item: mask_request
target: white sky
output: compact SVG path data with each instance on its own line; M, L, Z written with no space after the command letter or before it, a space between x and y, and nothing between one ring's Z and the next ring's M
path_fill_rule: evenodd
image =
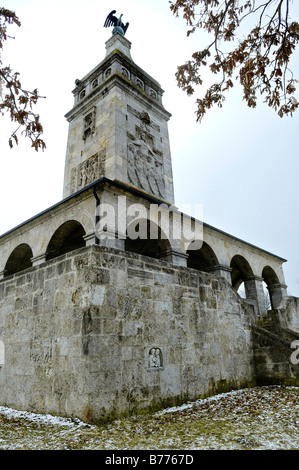
M132 42L131 54L134 61L162 85L164 91L163 105L172 115L169 126L176 204L181 208L186 204L203 204L204 219L206 223L288 260L283 266L289 294L299 296L299 252L297 246L299 239L299 187L298 172L299 166L298 137L299 111L291 118L280 118L264 104L253 110L240 100L241 90L236 85L229 95L223 108L210 111L201 124L195 122L195 97L188 97L177 87L175 76L176 67L190 58L192 53L207 44L200 32L187 38L185 21L174 17L169 8L168 0L62 0L2 0L1 6L14 10L22 23L21 29L13 26L10 30L15 39L6 42L3 61L20 73L22 85L30 89L37 88L46 99L41 101L36 109L40 114L45 131L46 151L36 153L24 139L13 151L8 146L10 123L7 118L0 118L0 151L1 173L0 196L1 205L0 234L5 232L61 200L68 124L64 116L73 106L74 80L84 76L105 58L105 43L112 34L111 28L102 28L106 17L112 9L123 15L124 22L131 22L125 37ZM299 49L291 66L299 80ZM295 0L291 11L295 19L299 20L299 5Z

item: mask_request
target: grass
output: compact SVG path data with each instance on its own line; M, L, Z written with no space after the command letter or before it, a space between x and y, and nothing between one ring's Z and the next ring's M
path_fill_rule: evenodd
M94 426L75 420L15 411L4 407L0 407L0 450L7 450L179 450L299 450L299 388L289 387L270 386L268 387L258 387L225 393L209 398L144 416L133 416L129 418L117 420L110 424Z

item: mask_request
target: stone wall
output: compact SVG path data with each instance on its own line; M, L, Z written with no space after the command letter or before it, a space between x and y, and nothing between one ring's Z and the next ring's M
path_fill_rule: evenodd
M176 267L163 261L93 245L69 253L4 279L0 281L0 341L4 347L1 355L4 359L0 365L0 404L20 409L77 417L92 422L132 413L156 409L226 390L254 384L254 367L250 325L251 307L243 302L225 279L188 268Z
M299 298L291 296L287 296L282 302L278 311L279 323L283 328L287 328L299 333Z
M299 333L288 329L281 328L278 323L273 324L269 323L263 326L253 325L253 337L254 355L257 385L265 385L274 384L299 386L299 362L298 357L299 337ZM265 323L265 319L262 321Z
M281 304L279 309L268 311L267 314L257 318L252 327L253 333L253 345L257 384L271 384L294 385L299 386L299 334L298 315L299 299L291 296L285 298Z

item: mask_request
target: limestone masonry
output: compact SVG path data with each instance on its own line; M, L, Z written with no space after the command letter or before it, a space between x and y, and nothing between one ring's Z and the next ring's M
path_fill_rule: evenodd
M221 231L183 213L175 205L168 123L171 116L162 103L163 91L159 83L134 63L131 54L131 43L118 31L107 41L105 59L75 85L73 107L66 115L69 125L62 201L0 236L0 404L18 409L75 417L91 422L106 421L120 416L150 411L227 390L267 383L299 384L296 348L299 343L299 299L288 296L282 265L286 260ZM238 295L243 285L245 296Z

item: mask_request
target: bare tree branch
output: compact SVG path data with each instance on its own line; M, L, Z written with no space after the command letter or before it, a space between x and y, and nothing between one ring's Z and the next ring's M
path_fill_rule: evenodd
M20 81L18 72L13 72L10 66L3 66L1 58L1 51L3 48L4 41L12 37L7 34L7 25L14 24L20 26L21 24L15 12L1 7L0 10L0 112L2 116L6 113L8 113L12 122L16 122L16 128L12 133L8 140L9 146L13 148L13 143L18 144L18 133L21 132L21 134L30 139L32 147L37 151L40 149L44 150L47 146L42 139L43 129L39 119L39 115L33 112L33 107L41 97L36 89L32 91L25 90L22 86Z
M225 98L225 93L234 86L232 79L237 78L243 88L243 97L249 107L255 107L257 103L257 93L264 95L264 102L276 111L280 117L287 115L292 115L299 105L295 95L297 81L294 77L289 65L293 53L299 41L299 23L291 20L291 11L292 0L269 0L258 5L254 0L225 0L221 2L217 0L178 0L170 2L170 8L174 15L178 16L181 10L187 24L193 28L187 31L187 36L199 29L204 30L213 35L213 40L205 47L192 55L192 59L179 66L176 75L178 86L191 95L195 93L195 86L204 84L199 71L204 67L208 67L211 72L216 75L221 74L221 78L208 88L203 98L197 98L197 120L201 121L206 111L214 105L221 107ZM255 21L253 26L243 37L249 16ZM229 48L222 45L229 42L235 43Z

